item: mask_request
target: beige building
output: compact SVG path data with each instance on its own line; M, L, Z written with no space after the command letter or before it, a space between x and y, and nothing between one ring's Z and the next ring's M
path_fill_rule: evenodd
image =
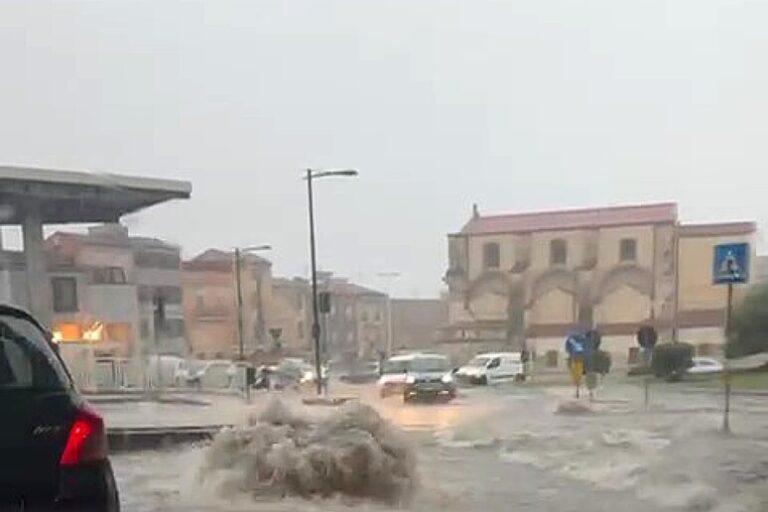
M374 357L381 351L386 351L387 345L386 321L387 305L387 295L383 293L351 282L345 278L335 276L329 272L320 272L318 276L320 291L330 293L331 308L330 312L321 316L322 343L328 358L334 359L366 359Z
M271 316L267 319L270 330L279 329L282 347L285 352L296 355L311 353L312 347L311 331L312 313L311 290L309 282L305 279L296 277L292 279L280 278L273 279Z
M547 350L562 350L563 338L569 331L594 326L603 334L606 348L626 355L629 347L634 346L634 335L641 324L654 324L663 338L670 338L676 330L680 339L701 343L721 343L725 312L725 287L712 285L713 248L717 243L749 241L754 252L756 227L752 222L692 225L680 224L675 203L658 204L490 216L482 216L475 207L471 218L460 232L449 235L449 264L445 279L449 287L449 322L442 335L443 342L462 352L526 345L540 355ZM744 291L737 289L737 301Z
M200 358L233 358L239 355L239 338L238 315L235 282L235 260L233 252L211 249L182 264L183 306L187 338L192 354ZM248 356L259 349L267 349L271 343L267 322L272 301L271 261L252 254L241 255L241 277L244 355Z
M439 338L440 329L448 323L448 303L441 298L431 299L393 299L391 301L393 349L399 351L421 349L433 349Z

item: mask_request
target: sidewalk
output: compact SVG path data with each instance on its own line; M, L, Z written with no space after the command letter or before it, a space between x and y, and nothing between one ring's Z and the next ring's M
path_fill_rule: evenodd
M110 395L103 396L90 400L91 405L102 414L109 429L144 428L199 427L239 424L244 422L247 418L249 407L243 398L227 396L204 396L193 394L188 396L163 397L159 400L155 400L133 397L118 397Z

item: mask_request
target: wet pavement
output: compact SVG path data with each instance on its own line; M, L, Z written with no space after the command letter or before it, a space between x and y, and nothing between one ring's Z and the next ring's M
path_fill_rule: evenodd
M530 388L515 386L469 389L449 405L403 405L396 398L380 401L370 387L352 389L362 400L375 406L381 415L405 430L418 456L418 482L415 495L406 503L384 505L360 498L257 500L235 492L220 497L202 487L197 477L206 446L179 447L163 452L136 452L112 457L126 511L248 511L383 510L446 511L613 511L619 508L624 512L666 510L729 512L760 512L768 510L768 397L736 397L733 402L732 435L721 434L722 397L711 393L684 393L682 389L663 385L653 386L649 406L645 406L642 387L608 382L593 404L583 399L575 406L568 388ZM232 403L210 411L229 411L233 418L247 416L243 408ZM286 402L297 402L296 396L286 396ZM256 408L264 401L256 399Z

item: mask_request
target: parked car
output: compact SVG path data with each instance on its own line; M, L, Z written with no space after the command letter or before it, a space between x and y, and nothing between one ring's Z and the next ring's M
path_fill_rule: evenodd
M313 379L313 367L306 360L299 358L287 357L282 359L275 365L269 367L270 379L272 387L276 389L280 389L294 386L300 384L301 380L306 378Z
M339 378L341 381L353 384L360 384L374 382L380 377L380 367L378 362L373 361L352 366L347 372L341 374Z
M477 355L465 365L458 369L454 375L458 382L487 385L498 382L511 380L518 381L523 381L525 377L524 365L522 361L522 355L518 352L501 352L499 353L486 353Z
M315 384L317 379L316 378L316 372L314 366L310 365L304 369L302 375L299 379L299 384L305 385L310 384ZM323 383L327 382L328 376L328 368L324 364L321 368L321 374Z
M119 511L118 493L107 451L106 431L103 419L79 395L63 362L41 326L32 316L18 309L2 305L0 309L0 406L6 413L0 425L0 510L59 510L109 512Z
M687 369L687 374L692 375L707 375L721 373L724 369L723 365L715 359L706 357L692 357L693 364L694 365Z
M180 381L184 382L186 386L202 389L225 389L229 388L233 380L232 369L232 362L228 360L208 360L204 361L191 361L187 363L187 369L181 371L177 374Z
M148 364L146 370L146 375L152 386L159 387L177 386L178 381L177 376L183 371L187 364L184 358L172 355L153 355L148 357Z
M456 397L456 389L450 371L450 364L446 357L438 354L424 353L417 353L413 354L400 355L389 358L385 363L383 373L378 382L380 397L385 397L397 394L402 395L405 402L424 398L450 400Z

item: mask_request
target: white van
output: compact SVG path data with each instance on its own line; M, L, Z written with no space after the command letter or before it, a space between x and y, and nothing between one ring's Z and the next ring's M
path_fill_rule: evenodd
M496 382L513 380L514 381L521 381L525 379L524 365L522 361L521 353L517 352L501 352L499 353L486 353L477 355L465 365L458 369L454 376L460 382L464 382L474 384L491 384Z

